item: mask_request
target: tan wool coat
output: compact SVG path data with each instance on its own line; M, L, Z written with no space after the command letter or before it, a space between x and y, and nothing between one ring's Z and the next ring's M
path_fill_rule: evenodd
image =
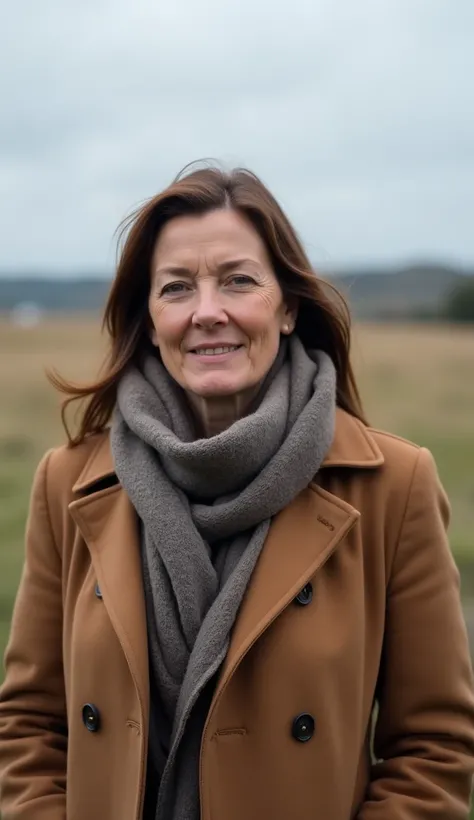
M474 761L474 698L467 639L459 599L459 581L445 533L449 507L429 452L393 436L370 429L340 410L334 443L313 483L274 520L237 619L204 730L200 761L201 820L466 820ZM26 556L6 658L6 679L0 694L0 806L3 820L134 820L142 816L148 736L149 688L146 627L136 514L115 476L106 431L74 449L60 448L47 454L38 468L33 487L26 540ZM379 703L372 745L374 703Z

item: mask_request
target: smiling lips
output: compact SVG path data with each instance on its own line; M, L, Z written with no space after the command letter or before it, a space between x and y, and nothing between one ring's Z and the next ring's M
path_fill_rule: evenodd
M234 352L242 347L242 345L221 345L219 346L215 345L213 346L206 346L193 348L190 352L196 355L203 356L215 356L227 354Z

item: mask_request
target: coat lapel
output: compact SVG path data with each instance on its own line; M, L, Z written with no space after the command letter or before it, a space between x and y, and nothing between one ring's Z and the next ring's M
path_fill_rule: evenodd
M117 482L103 489L94 490L97 483L110 475L114 476L113 471L104 470L96 461L103 462L106 457L103 444L90 462L73 489L78 493L88 490L88 494L80 497L69 505L70 512L88 546L105 605L125 655L138 692L144 715L148 713L149 684L146 618L140 558L138 525L136 513L124 490ZM108 438L105 442L108 451Z
M358 519L360 513L344 501L315 485L311 485L274 519L236 620L228 653L224 663L214 698L215 701L242 659L258 638L295 597L318 569L322 566Z

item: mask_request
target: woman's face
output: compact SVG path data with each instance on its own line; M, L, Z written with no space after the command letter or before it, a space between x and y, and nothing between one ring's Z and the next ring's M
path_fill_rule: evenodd
M163 363L172 377L188 392L204 399L247 393L260 384L277 356L281 333L291 333L295 323L295 313L286 304L263 241L250 222L239 213L230 209L220 209L202 215L177 217L169 221L160 232L152 257L149 311L153 327L151 340L159 349Z

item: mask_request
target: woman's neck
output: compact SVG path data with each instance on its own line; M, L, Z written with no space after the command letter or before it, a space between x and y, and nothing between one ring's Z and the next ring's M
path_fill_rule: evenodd
M243 393L219 397L205 398L189 394L188 399L197 422L199 432L204 438L209 438L218 434L229 428L233 423L247 414L258 391L258 387Z

